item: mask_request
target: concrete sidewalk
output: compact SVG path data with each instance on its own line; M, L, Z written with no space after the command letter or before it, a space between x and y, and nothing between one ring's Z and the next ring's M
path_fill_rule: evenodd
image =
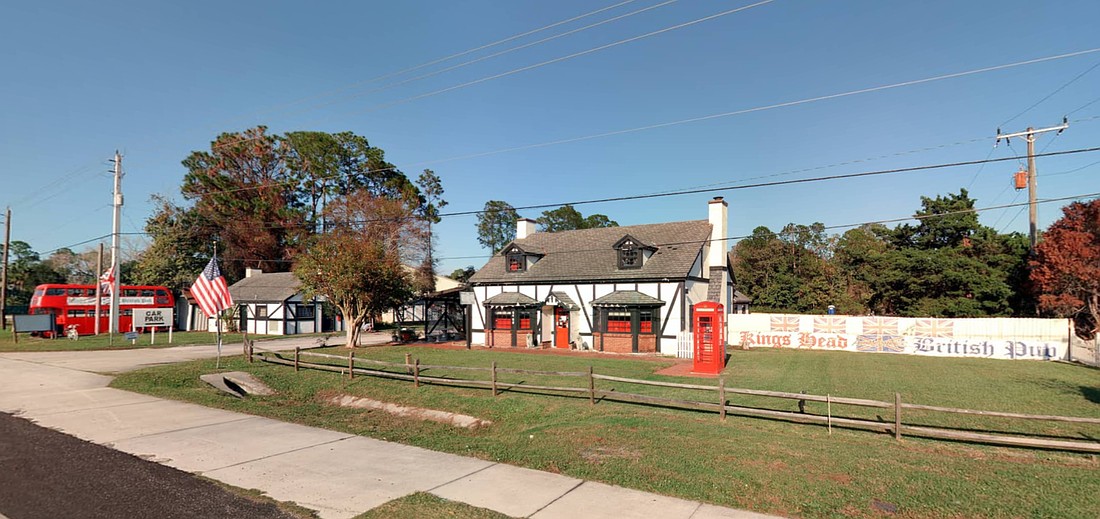
M277 500L291 501L318 511L322 518L348 518L418 490L517 517L554 518L761 518L769 516L714 506L517 467L253 416L131 393L106 387L112 378L101 373L116 373L154 365L216 356L215 346L191 346L165 349L0 354L0 410L19 414L37 423L77 437L243 488L258 489ZM315 345L314 339L265 342L264 349L286 349ZM223 347L223 355L240 353L240 344ZM381 343L390 338L375 333L364 339Z

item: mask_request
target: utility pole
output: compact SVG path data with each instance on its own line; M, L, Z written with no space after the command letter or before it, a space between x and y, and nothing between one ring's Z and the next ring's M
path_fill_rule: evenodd
M98 248L97 264L95 278L96 287L95 292L96 301L95 302L95 318L94 333L97 337L101 332L101 310L102 288L102 280L100 277L103 270L103 257L104 247L102 241Z
M121 190L122 170L122 157L116 149L114 160L113 224L111 251L111 262L114 281L112 282L109 321L109 333L113 335L119 332L119 306L121 273L119 268L120 258L120 226L121 210L123 203L123 195Z
M4 247L2 257L2 272L0 272L0 329L6 330L6 321L7 317L6 313L8 274L8 263L10 243L11 221L11 210L9 206L6 211L5 220L5 230Z
M1009 134L1002 134L999 128L997 132L997 145L1002 138L1007 142L1014 137L1023 137L1027 144L1027 155L1029 203L1029 220L1030 252L1034 255L1038 240L1037 205L1037 173L1035 165L1035 158L1034 143L1038 134L1055 131L1059 134L1068 127L1068 118L1063 118L1062 124L1037 130L1029 126L1025 131Z

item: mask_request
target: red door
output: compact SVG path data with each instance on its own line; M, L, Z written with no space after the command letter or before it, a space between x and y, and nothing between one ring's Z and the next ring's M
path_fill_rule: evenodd
M554 345L558 348L569 348L569 313L567 309L560 307L555 307L555 336Z

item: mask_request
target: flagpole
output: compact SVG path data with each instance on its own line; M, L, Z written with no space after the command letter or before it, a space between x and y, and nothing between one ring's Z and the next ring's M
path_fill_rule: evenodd
M216 315L216 334L217 352L216 369L220 369L220 359L222 347L221 322L221 316L223 312L220 309Z
M222 346L221 325L221 316L224 309L219 309L216 316L216 338L217 350L216 369L220 369L220 359ZM213 242L213 260L216 266L217 258L217 242L216 238Z

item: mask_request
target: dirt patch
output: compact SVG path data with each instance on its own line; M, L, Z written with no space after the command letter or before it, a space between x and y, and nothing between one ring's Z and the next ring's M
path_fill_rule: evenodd
M720 375L711 374L697 373L692 372L693 364L691 360L677 360L673 365L656 371L655 374L670 376L684 377L707 378L714 379Z
M634 461L640 460L642 456L640 452L635 450L622 447L606 447L600 446L586 449L580 453L580 456L587 461L594 464L601 464L605 461L613 459L624 459Z
M339 406L382 411L396 416L437 422L468 429L474 429L489 426L493 422L470 416L443 411L411 407L349 395L334 395L323 400L327 403Z

